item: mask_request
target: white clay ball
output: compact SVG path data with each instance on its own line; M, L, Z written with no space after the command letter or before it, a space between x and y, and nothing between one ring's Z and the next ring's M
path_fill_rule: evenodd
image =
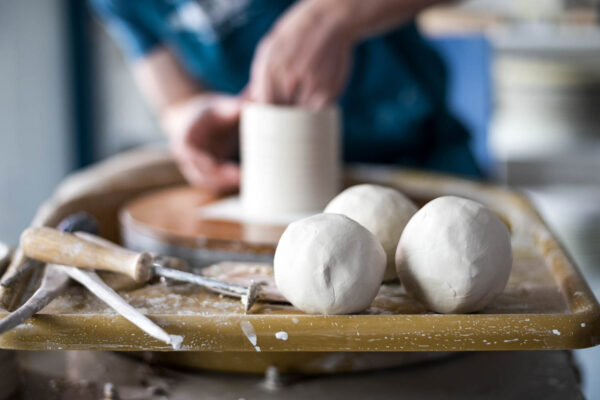
M444 196L431 201L415 214L406 226L399 242L396 255L397 272L408 293L420 301L430 310L441 313L467 313L481 310L502 292L507 283L512 265L512 252L509 230L494 213L479 203L467 199L451 196Z
M326 207L324 212L342 214L354 220L366 228L378 238L386 252L387 264L383 280L388 281L398 279L395 264L395 254L398 243L405 226L417 210L415 204L400 192L392 188L371 184L360 184L349 188L337 195Z
M290 224L282 235L276 250L274 260L274 276L276 285L285 298L297 308L308 313L319 314L340 314L357 313L369 307L379 290L385 268L386 260L385 252L376 237L365 228L351 219L339 214L318 214Z

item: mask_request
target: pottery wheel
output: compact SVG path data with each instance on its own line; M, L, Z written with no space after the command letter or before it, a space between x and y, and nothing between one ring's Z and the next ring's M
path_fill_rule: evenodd
M249 221L241 216L237 219L234 212L228 211L227 217L207 210L224 199L206 190L185 186L177 186L146 194L126 204L120 213L121 236L124 246L141 251L147 251L184 258L195 267L201 267L221 261L246 261L271 263L276 245L287 224L279 222L271 222Z

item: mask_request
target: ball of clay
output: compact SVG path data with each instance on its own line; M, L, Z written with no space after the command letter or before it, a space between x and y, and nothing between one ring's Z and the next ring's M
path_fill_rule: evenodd
M385 252L376 237L365 228L351 219L339 214L318 214L290 224L283 234L276 249L274 261L274 276L276 285L285 298L291 302L295 307L308 313L319 314L338 314L357 313L369 307L380 287L386 263Z
M388 281L397 279L394 257L399 240L405 226L418 209L413 202L397 190L387 187L371 184L362 184L348 188L335 197L325 208L325 213L335 213L345 215L365 227L379 239L386 253L387 259L387 264L383 280Z
M465 313L481 310L502 292L508 280L512 264L512 251L509 231L496 215L484 206L472 200L451 196L444 196L431 201L415 214L406 226L399 242L396 255L397 272L408 293L420 301L430 310L441 313Z

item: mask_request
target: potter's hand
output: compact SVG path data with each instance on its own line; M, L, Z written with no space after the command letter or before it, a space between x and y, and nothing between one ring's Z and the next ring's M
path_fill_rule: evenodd
M336 99L345 87L350 65L350 55L354 37L344 26L342 14L336 8L340 1L304 0L294 6L281 18L259 44L252 65L249 92L250 97L253 101L280 104L291 104L316 109L322 108Z
M191 184L222 192L233 190L239 186L240 175L239 168L235 163L226 160L235 153L237 145L237 127L239 119L240 105L240 100L235 97L213 94L199 94L180 104L171 107L163 114L162 121L163 128L169 135L171 150L182 173Z
M289 11L284 14L258 46L252 65L250 87L250 98L255 101L282 104L291 104L316 109L322 108L337 98L345 88L349 73L352 47L360 41L396 28L412 18L422 9L441 0L303 0L296 3Z

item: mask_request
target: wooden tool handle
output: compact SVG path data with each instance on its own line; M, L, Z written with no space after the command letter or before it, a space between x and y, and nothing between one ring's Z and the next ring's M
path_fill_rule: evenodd
M108 245L97 240L91 241L72 234L45 227L30 227L24 231L21 237L21 248L26 256L38 260L49 263L67 265L85 268L109 271L125 274L139 282L148 281L152 276L152 257L147 253L139 253L125 249L115 244Z

